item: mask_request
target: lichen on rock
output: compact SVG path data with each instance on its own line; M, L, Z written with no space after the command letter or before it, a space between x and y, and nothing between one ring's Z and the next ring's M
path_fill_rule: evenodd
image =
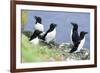
M76 52L70 53L69 53L72 47L74 47L69 43L65 43L67 42L59 44L57 42L53 41L52 41L49 43L43 42L45 41L40 40L40 43L37 45L32 45L31 42L29 42L27 34L25 35L26 34L22 34L21 49L22 57L22 61L20 62L47 62L51 61L49 62L56 61L67 61L65 62L69 61L82 60L88 60L90 59L90 55L89 50L90 49L84 48L81 50L79 51L81 52L74 53Z
M74 53L69 53L72 47L73 46L69 43L63 43L59 45L59 48L63 51L63 55L66 57L66 61L73 60L86 60L90 59L90 57L89 50L86 48L81 49L80 52L75 52L77 53L72 52Z

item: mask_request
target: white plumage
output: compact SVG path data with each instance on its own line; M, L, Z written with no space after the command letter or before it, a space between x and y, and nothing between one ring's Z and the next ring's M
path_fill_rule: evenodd
M56 27L53 31L48 33L45 38L45 41L48 43L53 40L55 39L56 35Z
M37 45L39 42L39 38L37 37L35 38L30 41L33 45Z
M46 33L44 32L43 32L39 35L42 36Z
M74 52L78 52L82 49L85 42L85 36L84 39L81 40L79 45L76 51Z
M37 30L38 30L43 32L44 30L44 28L43 24L37 23L37 25L36 23L34 27L36 31Z

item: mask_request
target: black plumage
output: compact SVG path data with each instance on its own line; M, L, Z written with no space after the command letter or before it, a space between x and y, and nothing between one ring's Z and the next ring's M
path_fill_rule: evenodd
M74 51L82 49L83 46L85 41L85 35L89 32L86 32L82 31L81 33L80 31L80 36L78 40L76 41L78 42L75 42L70 52L71 53L75 52Z
M49 33L53 31L57 25L58 24L51 23L49 28L46 32L41 39L45 41L47 39L45 38L49 39L51 39L47 37L49 37L49 36L53 36L51 35L48 36ZM51 38L52 38L56 37L54 36L52 37ZM54 32L54 34L55 34L55 33Z
M41 25L42 21L41 17L36 16L34 17L36 20L35 24L40 23Z
M73 44L77 44L76 43L79 39L80 38L78 32L78 24L74 23L71 23L73 27L72 32L72 40Z
M39 37L39 36L42 32L38 30L35 30L31 37L30 37L29 41L32 41L30 40L37 38L35 37Z
M80 40L75 43L74 44L71 50L70 49L70 53L72 53L77 50L78 47L80 43Z

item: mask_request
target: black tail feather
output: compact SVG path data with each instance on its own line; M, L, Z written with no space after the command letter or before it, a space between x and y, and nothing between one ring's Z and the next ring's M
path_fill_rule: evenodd
M73 46L73 48L71 49L69 53L72 53L77 50L77 48Z

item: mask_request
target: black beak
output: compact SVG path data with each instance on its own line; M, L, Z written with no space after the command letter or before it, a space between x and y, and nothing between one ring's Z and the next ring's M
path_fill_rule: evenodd
M84 32L84 34L87 34L89 32Z
M39 17L36 16L33 18L37 19Z
M55 28L57 25L58 24L54 24Z
M71 21L72 26L76 25L74 24L76 23L72 23Z

